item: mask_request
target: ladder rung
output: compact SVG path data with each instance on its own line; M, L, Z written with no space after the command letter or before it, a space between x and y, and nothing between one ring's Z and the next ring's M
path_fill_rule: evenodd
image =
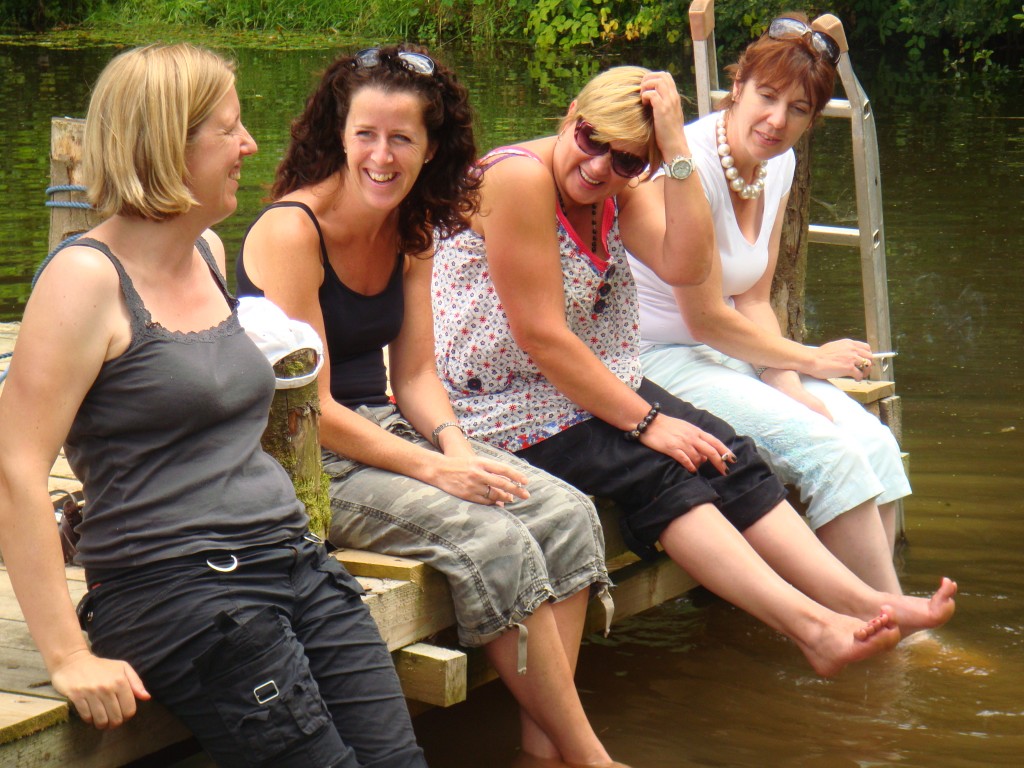
M811 224L808 228L808 233L810 242L834 245L843 245L855 247L860 247L860 231L856 228L837 227Z

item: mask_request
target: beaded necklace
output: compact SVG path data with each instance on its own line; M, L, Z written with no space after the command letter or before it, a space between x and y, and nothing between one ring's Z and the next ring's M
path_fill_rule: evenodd
M595 203L591 205L592 213L592 231L591 252L598 257L598 220L597 211L598 205ZM556 193L560 209L564 217L568 222L568 216L561 193L556 184Z

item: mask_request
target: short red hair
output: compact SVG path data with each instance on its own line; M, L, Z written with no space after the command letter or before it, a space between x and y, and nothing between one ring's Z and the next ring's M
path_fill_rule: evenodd
M781 90L798 83L803 86L816 117L825 108L834 91L835 69L832 63L814 49L808 38L773 39L765 35L748 46L735 64L729 65L726 69L734 85L740 86L750 81ZM733 104L731 91L718 106L723 110Z

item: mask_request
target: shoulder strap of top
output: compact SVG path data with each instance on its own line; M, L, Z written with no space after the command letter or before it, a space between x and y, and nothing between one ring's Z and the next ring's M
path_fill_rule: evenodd
M151 317L127 272L107 244L93 238L82 237L74 241L73 245L79 245L92 248L101 252L110 260L119 276L120 287L131 316L132 330L133 339L138 337L138 331L146 327L151 321Z
M280 201L271 204L266 207L264 211L275 208L286 207L293 207L298 208L305 212L313 224L317 232L319 238L321 257L324 264L328 263L326 242L319 222L314 212L304 203L297 201Z
M507 146L493 149L478 161L477 165L480 174L502 161L514 156L531 158L542 164L543 162L539 157L531 151L521 147Z
M238 301L228 288L226 280L217 263L208 244L201 235L194 243L216 281L229 306L233 309L237 307Z

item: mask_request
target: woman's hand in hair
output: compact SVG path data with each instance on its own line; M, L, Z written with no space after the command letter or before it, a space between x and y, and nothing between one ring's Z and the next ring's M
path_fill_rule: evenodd
M684 118L680 96L672 75L667 72L649 72L641 81L641 99L652 111L656 140L662 156L670 159L680 155L690 155L683 133Z

